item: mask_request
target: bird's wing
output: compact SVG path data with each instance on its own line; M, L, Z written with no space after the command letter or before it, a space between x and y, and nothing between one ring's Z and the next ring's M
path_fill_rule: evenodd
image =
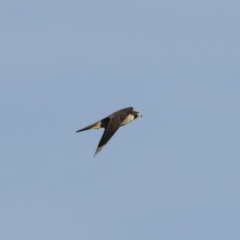
M133 111L133 107L126 107L128 108L121 109L115 112L108 116L108 118L109 118L119 115L126 115L126 116L131 112Z
M101 121L97 121L99 122L96 122L92 124L77 131L76 132L76 133L79 132L91 129L97 129L101 127Z
M107 127L106 127L101 139L99 143L96 151L94 155L94 156L103 149L103 148L115 133L118 129L120 127L120 123L119 116L115 116L110 118L109 117L109 122Z

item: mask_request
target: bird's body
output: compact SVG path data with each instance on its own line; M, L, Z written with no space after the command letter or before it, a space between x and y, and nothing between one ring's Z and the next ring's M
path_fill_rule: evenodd
M84 130L94 129L105 128L105 130L99 143L96 151L94 156L99 152L102 150L102 149L107 143L115 133L118 129L118 128L127 124L139 117L142 116L139 112L133 111L133 107L128 107L115 112L99 121L77 131L77 132L86 131Z

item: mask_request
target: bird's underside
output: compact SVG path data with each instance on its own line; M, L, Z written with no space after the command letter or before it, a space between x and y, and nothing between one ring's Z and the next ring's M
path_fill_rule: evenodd
M91 129L94 129L105 128L105 130L101 138L95 153L94 156L103 149L103 148L116 132L118 129L120 127L127 124L135 119L142 115L138 112L134 112L132 107L128 107L120 110L99 121L77 131L75 132L79 132Z

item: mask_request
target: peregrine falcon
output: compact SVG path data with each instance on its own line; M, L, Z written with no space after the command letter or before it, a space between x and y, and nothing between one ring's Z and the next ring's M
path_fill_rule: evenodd
M91 129L94 129L105 128L105 130L102 136L95 153L94 156L103 149L103 148L115 133L118 129L118 128L127 124L139 117L142 117L142 114L136 111L133 111L133 107L129 107L117 111L99 121L77 131L75 132L79 132Z

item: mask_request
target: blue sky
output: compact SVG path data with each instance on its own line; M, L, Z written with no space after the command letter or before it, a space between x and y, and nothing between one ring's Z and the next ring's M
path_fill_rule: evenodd
M179 240L235 240L240 238L240 173L240 115L239 111L240 93L240 60L239 1L204 1L176 0L167 1L1 1L0 6L0 62L1 82L0 107L1 111L0 128L0 192L0 238L6 240L73 240L77 239L92 240L152 239ZM100 119L117 110L131 105L144 116L120 129L100 153L92 158L103 130L92 130L76 134L75 131Z

